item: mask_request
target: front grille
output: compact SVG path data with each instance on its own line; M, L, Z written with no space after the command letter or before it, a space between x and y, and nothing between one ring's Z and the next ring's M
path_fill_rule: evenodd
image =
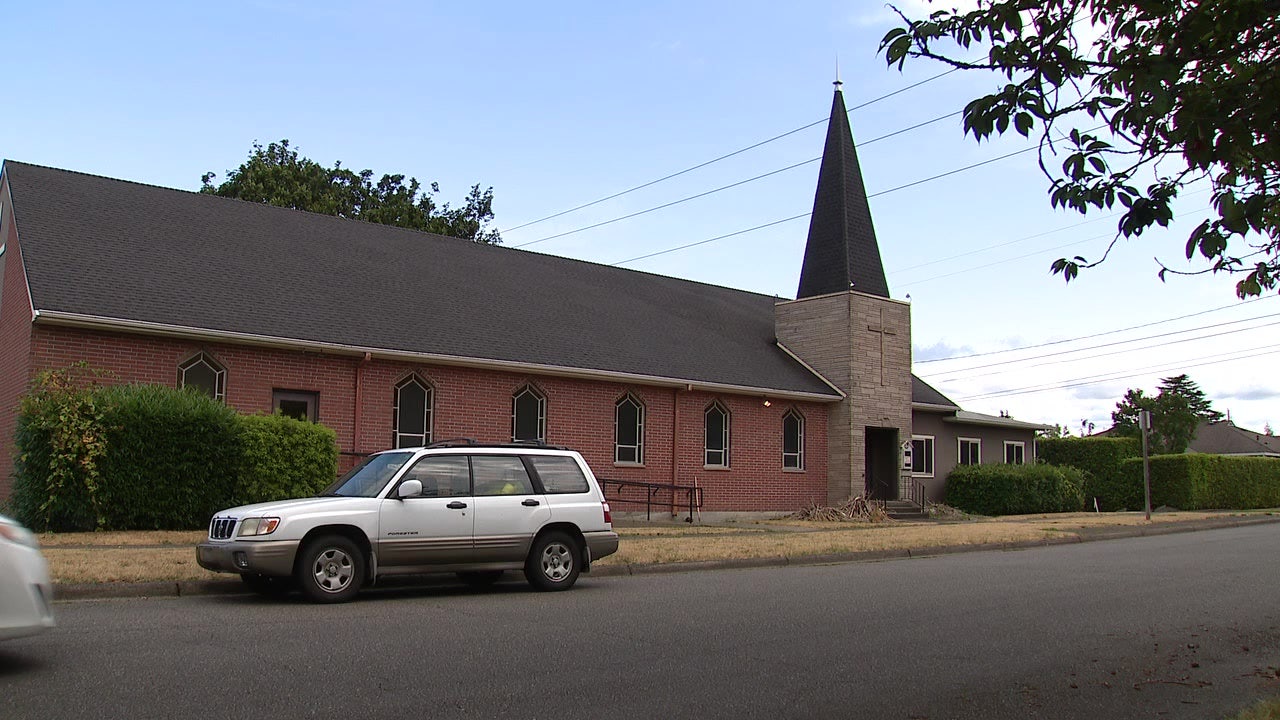
M215 517L210 524L209 533L210 539L217 540L226 540L232 538L237 520L232 517Z

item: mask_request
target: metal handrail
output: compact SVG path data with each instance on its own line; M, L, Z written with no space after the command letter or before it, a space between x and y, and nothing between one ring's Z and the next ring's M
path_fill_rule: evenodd
M646 507L646 519L651 520L651 511L654 504L687 508L689 513L686 521L692 523L695 511L703 507L703 488L669 483L655 483L597 478L608 501L612 504L630 503L635 504L643 503ZM622 497L626 488L644 490L644 499ZM658 496L663 493L668 493L668 500L660 502ZM679 503L675 500L680 496L684 496L684 501ZM616 494L609 491L611 487L616 489Z

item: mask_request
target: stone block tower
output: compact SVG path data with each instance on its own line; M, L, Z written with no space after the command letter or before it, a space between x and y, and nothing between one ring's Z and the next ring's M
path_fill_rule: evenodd
M780 302L775 309L775 330L779 343L845 393L845 398L832 408L828 421L828 502L835 505L859 494L886 500L898 499L902 462L901 447L911 439L911 341L909 304L890 298L839 80L837 82L796 301Z

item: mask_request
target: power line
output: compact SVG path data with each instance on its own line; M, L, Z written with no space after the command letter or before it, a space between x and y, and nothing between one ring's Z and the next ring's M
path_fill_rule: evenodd
M812 213L804 213L783 219L774 221L742 230L680 246L612 263L611 266L617 266L693 247L710 243L719 240L743 234L807 217Z
M821 160L821 156L813 158L743 180L625 215L616 217L593 224L562 232L523 243L513 245L514 248L523 248L546 241L563 237L615 223L713 194L807 165ZM955 111L872 139L861 145L865 147L874 143L960 114L963 111Z
M828 121L825 117L808 124L682 170L590 202L506 229L499 231L504 234L587 208L677 177L784 138ZM959 68L952 69L887 94L866 101L847 110L847 114L933 81L957 71Z
M1021 367L1017 370L1023 370L1047 365L1078 362L1116 355L1167 347L1172 345L1203 340L1279 325L1280 321L1255 326L1170 341L1141 347L1116 350L1077 358L1054 360ZM1038 358L1028 358L1024 360L1014 360L980 366L954 372L961 373L976 369L1017 364L1026 360L1039 359L1089 350L1107 346L1095 346L1045 355ZM1218 327L1272 317L1280 316L1280 313L1272 315L1236 321L1215 326L1204 326L1167 334L1171 335L1202 330L1212 327ZM956 381L973 379L999 373L1004 371L957 377L949 377L929 376L942 381ZM1113 344L1125 344L1129 342L1138 342L1147 338L1142 338Z
M1020 347L936 359L916 361L917 365L961 359L967 359L1052 346L1096 338L1149 327L1194 317L1237 307L1272 298L1277 296L1264 296L1249 300L1231 304L1176 317L1098 333ZM977 367L970 367L963 371L977 369Z

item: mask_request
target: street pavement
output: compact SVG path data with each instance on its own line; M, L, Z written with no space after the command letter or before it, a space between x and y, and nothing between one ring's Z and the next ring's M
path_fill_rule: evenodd
M1221 718L1262 695L1280 693L1280 523L1020 550L977 552L912 559L631 576L585 576L570 593L532 593L518 578L481 593L448 583L375 590L349 605L323 606L234 595L96 600L59 603L57 630L0 645L0 718L354 717L363 718L849 718Z

